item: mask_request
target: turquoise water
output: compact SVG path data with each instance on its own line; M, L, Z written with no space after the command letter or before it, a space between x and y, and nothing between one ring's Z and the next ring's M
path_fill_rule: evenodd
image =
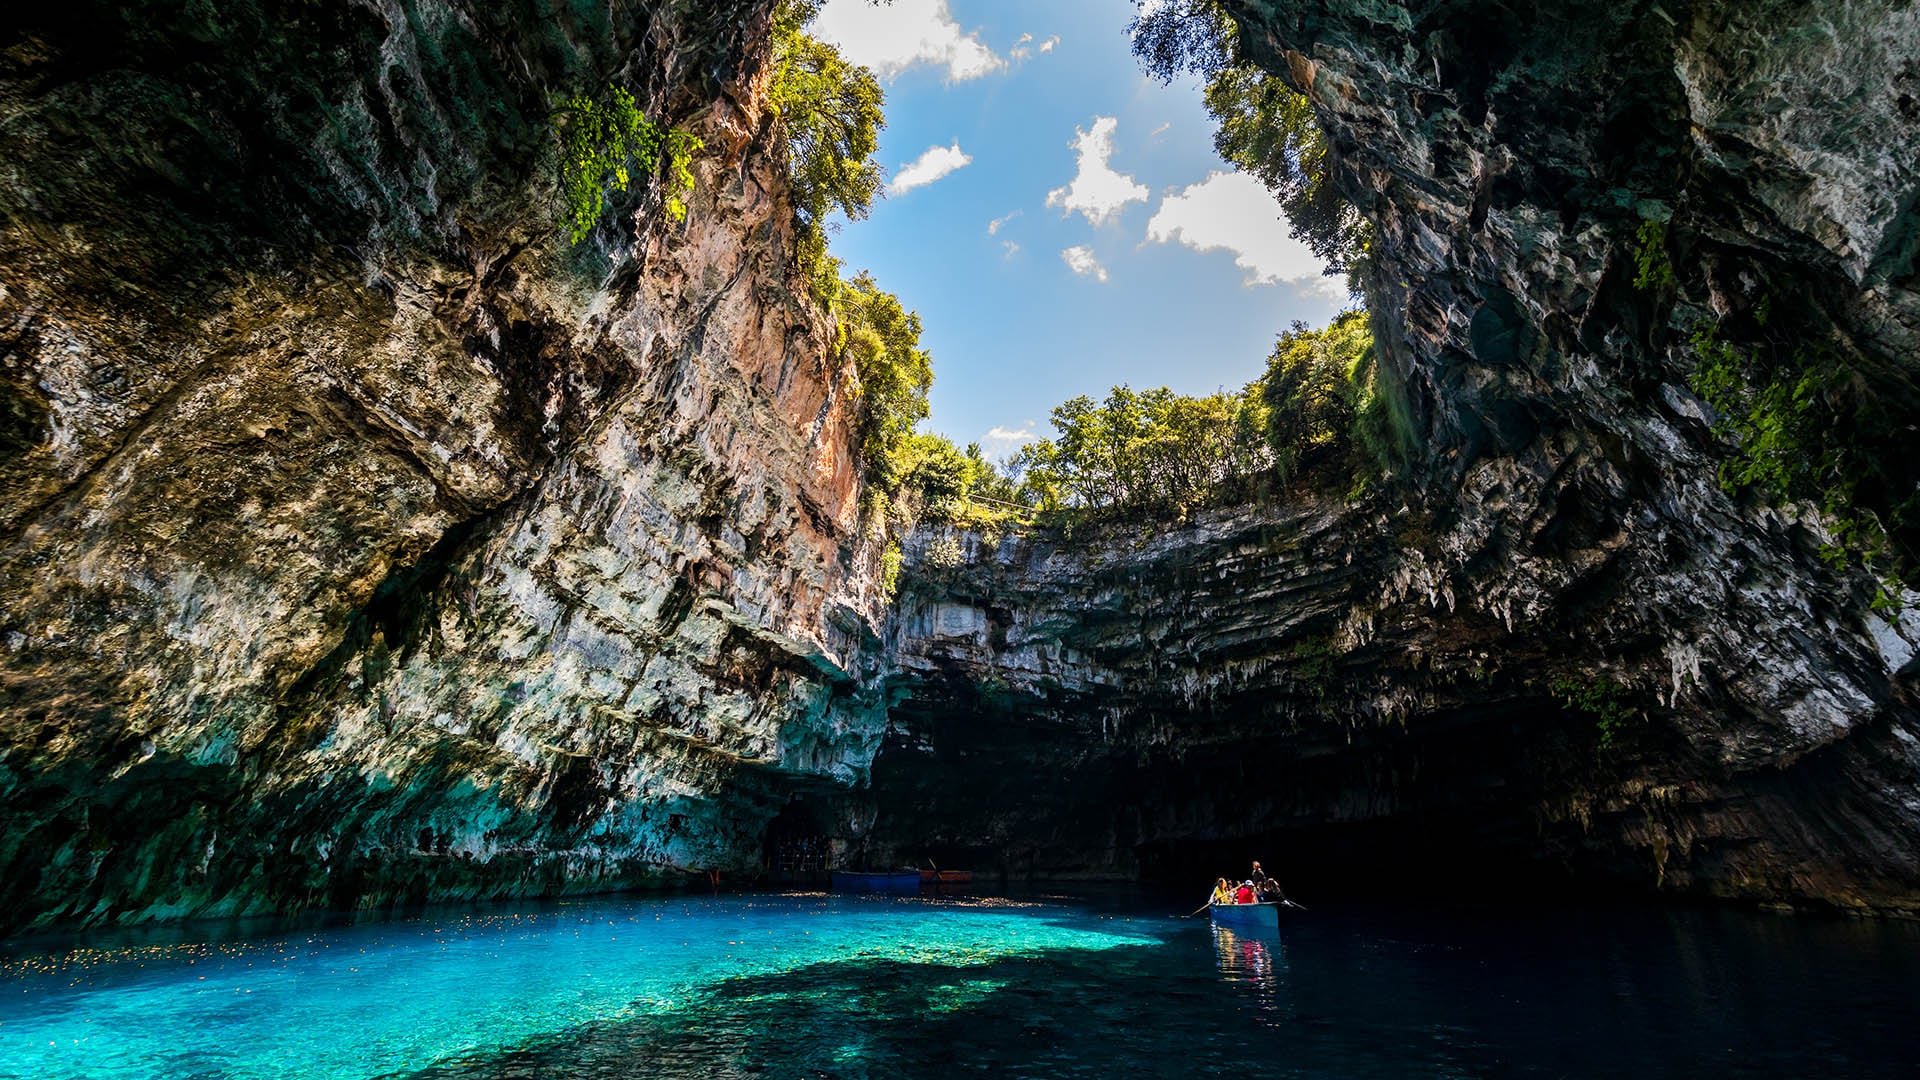
M1920 929L1908 924L1802 919L1724 911L1315 910L1270 935L1244 936L1168 915L1169 903L1121 896L1029 900L724 895L700 898L612 898L534 907L432 912L407 918L271 933L173 929L174 938L116 936L16 944L0 966L0 1077L64 1078L653 1077L881 1077L929 1067L1008 1076L1193 1076L1196 1070L1253 1070L1264 1076L1913 1076L1920 1071Z

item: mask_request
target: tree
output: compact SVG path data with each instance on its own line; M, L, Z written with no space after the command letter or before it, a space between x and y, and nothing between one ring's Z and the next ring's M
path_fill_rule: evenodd
M1237 45L1237 26L1214 0L1159 0L1151 5L1140 3L1140 12L1129 27L1132 49L1147 71L1166 82L1183 73L1207 77L1234 62Z
M885 123L883 91L870 69L847 62L834 47L804 33L804 27L819 10L816 0L785 0L775 12L773 73L769 95L787 145L795 215L799 225L796 260L818 300L831 308L840 293L840 262L827 254L826 219L836 209L851 221L864 218L881 192L883 170L872 158Z
M1266 433L1277 470L1285 477L1319 463L1349 457L1359 440L1370 454L1377 452L1380 435L1369 429L1363 438L1355 435L1364 417L1369 425L1381 422L1384 403L1376 406L1374 344L1366 312L1356 310L1341 313L1323 329L1315 330L1298 321L1279 338L1265 373L1255 385L1266 408Z
M927 398L934 377L929 354L918 346L923 324L917 314L904 309L896 295L883 291L865 271L843 284L838 313L846 351L853 360L860 385L861 433L863 452L869 471L869 482L888 494L899 489L909 464L903 452L916 424L929 414Z
M1370 228L1332 179L1336 162L1320 128L1310 100L1274 76L1247 63L1222 68L1211 77L1204 92L1207 106L1219 125L1214 144L1222 157L1260 179L1274 192L1291 226L1291 233L1327 263L1329 272L1352 274L1369 247Z
M1248 419L1260 407L1247 392L1225 392L1203 397L1180 395L1165 387L1144 391L1114 387L1102 404L1082 395L1064 403L1051 412L1057 438L1027 445L1016 459L1024 501L1044 510L1070 506L1092 509L1135 507L1183 510L1210 500L1227 481L1259 472L1271 461L1264 445L1264 429Z
M1332 180L1338 161L1326 141L1310 100L1279 78L1250 63L1241 53L1237 25L1214 0L1162 0L1138 15L1132 26L1133 51L1149 73L1167 82L1184 73L1206 79L1205 103L1218 125L1214 144L1222 157L1262 180L1276 194L1294 235L1326 262L1330 273L1346 274L1352 283L1370 242L1370 228Z

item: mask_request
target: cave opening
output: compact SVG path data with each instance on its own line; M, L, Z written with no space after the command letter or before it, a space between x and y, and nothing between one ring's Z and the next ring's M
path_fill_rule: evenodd
M1163 695L1070 701L1003 690L982 695L961 671L949 670L892 710L887 738L874 765L872 849L905 865L931 852L1008 886L1067 880L1128 880L1183 890L1244 871L1255 858L1301 898L1585 896L1641 891L1661 872L1648 838L1656 805L1606 805L1593 794L1634 769L1679 769L1686 749L1666 734L1638 721L1604 735L1593 714L1557 699L1495 689L1408 719L1342 717L1316 699L1295 710L1282 700L1299 689L1290 671L1213 709L1186 710Z
M836 858L826 813L816 800L803 795L794 795L768 824L764 833L762 857L769 883L778 886L820 886L826 884Z

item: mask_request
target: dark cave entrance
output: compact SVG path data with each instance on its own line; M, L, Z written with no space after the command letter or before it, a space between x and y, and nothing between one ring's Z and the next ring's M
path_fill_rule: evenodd
M826 885L834 860L833 845L825 824L825 813L819 802L804 795L795 795L767 826L763 841L763 861L770 885Z
M895 862L972 869L978 880L1015 884L1070 880L1131 881L1199 891L1222 875L1245 876L1254 858L1299 897L1401 900L1644 892L1658 871L1627 839L1645 820L1631 808L1581 822L1557 810L1607 788L1622 770L1651 759L1677 760L1681 748L1638 743L1600 755L1592 717L1532 695L1455 705L1396 724L1292 723L1265 716L1260 708L1156 717L1137 740L1097 709L1028 710L971 696L960 682L944 680L938 692L900 707L875 765L873 851Z

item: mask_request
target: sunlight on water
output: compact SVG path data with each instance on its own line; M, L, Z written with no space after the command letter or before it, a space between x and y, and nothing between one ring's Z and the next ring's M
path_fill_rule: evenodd
M809 896L586 901L534 910L440 916L223 942L93 948L13 958L0 965L0 1077L45 1079L174 1076L350 1078L417 1069L451 1056L481 1054L580 1026L676 1010L725 980L781 973L835 960L965 969L1023 955L1157 943L1144 924L1084 912L999 901L959 902ZM934 1009L962 1010L1005 985L994 979L963 979L942 985Z

